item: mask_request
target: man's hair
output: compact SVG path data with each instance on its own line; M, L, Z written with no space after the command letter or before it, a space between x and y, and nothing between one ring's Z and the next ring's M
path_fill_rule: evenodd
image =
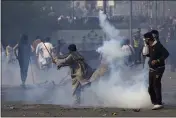
M130 44L130 40L128 39L126 39L127 46L128 45Z
M12 45L11 41L10 43L8 43L9 46L13 46Z
M24 34L21 35L21 40L28 40L28 35Z
M40 36L37 36L36 39L40 39Z
M50 37L46 37L44 41L46 42L50 42L51 38L50 40Z
M130 44L130 40L128 39L124 39L122 43L122 45L129 45Z
M154 38L159 41L159 32L156 30L152 30L151 32Z
M77 49L75 44L71 44L68 46L68 50L71 51L77 51Z
M28 35L24 34L22 34L20 39L19 44L20 45L24 43L28 43L29 39L28 41Z
M156 30L152 30L151 33L157 35L159 35L159 32Z

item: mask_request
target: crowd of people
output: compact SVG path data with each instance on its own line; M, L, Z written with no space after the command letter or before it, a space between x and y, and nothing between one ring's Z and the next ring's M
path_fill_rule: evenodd
M99 56L100 56L96 51L97 48L102 44L105 37L101 36L97 36L99 35L93 30L91 30L88 34L87 36L83 36L82 38L82 42L78 43L74 43L76 44L79 51L83 56L87 58L87 60L93 60ZM41 38L37 37L32 46L33 48L33 52L37 53L32 55L35 57L37 54L37 58L42 61L43 60L44 62L41 63L46 63L41 57L40 52L40 50L44 50L44 51L47 55L47 51L51 52L51 51L53 47L52 56L55 57L58 53L59 52L66 53L68 52L66 47L69 45L63 40L65 39L59 39L56 45L53 44L52 43L49 37L44 40L41 40ZM121 46L124 51L126 47L130 46L131 54L130 59L126 59L132 61L131 65L143 64L144 66L144 59L142 55L140 54L142 54L143 40L141 30L139 27L138 29L133 35L132 42L130 45L130 39L124 39L122 43L125 46ZM9 43L6 48L6 57L8 63L16 63L16 58L14 50L14 47ZM162 35L160 35L160 41L172 54L173 49L170 48L174 48L169 45L166 44L170 42L170 40L174 40L174 38L169 40L166 40L167 38L167 34L163 39L163 35L161 31L158 32ZM167 62L170 66L171 64L171 71L173 71L174 72L176 67L175 64L174 58L171 54L171 58L169 58ZM47 44L40 46L37 47L38 43L41 43L41 41L46 42L50 42L51 44ZM93 40L97 39L97 42L93 42L89 41L87 43L87 40L91 40L92 37L93 39ZM86 46L87 47L89 47L89 46L93 47L91 49L93 50L87 50ZM46 49L44 46L48 47L46 51ZM50 55L48 55L46 56L50 57ZM41 68L43 67L39 66L41 70ZM34 59L32 56L32 60ZM171 25L169 26L174 26L172 25ZM172 31L170 30L169 30L167 31ZM156 33L155 30L154 33ZM151 28L150 31L152 30ZM163 42L164 39L165 41ZM43 49L40 48L42 47ZM93 55L91 56L88 55ZM34 50L35 48L35 52ZM129 65L128 63L127 65Z

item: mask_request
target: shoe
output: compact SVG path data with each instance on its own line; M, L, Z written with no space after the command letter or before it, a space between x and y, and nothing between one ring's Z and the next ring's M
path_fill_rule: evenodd
M22 88L25 88L26 87L24 81L21 85Z
M153 106L152 110L156 110L164 108L163 107L163 105L154 105L154 108Z

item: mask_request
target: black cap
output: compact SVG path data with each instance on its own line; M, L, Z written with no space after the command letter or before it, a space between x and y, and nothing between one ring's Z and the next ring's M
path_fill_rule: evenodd
M77 51L77 49L75 44L71 44L68 46L68 50L71 51Z
M154 38L151 32L148 32L143 35L145 39L152 40L154 40Z

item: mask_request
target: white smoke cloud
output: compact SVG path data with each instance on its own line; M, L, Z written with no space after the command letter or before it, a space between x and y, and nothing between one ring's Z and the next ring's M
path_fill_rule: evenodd
M98 84L94 89L97 94L101 98L104 100L104 105L107 106L123 108L141 108L146 107L150 105L150 101L148 93L146 79L148 79L144 76L147 74L147 71L134 71L138 68L133 68L134 70L128 68L123 65L123 58L124 54L121 50L120 43L120 41L124 38L119 36L119 30L115 29L108 21L105 14L104 14L100 10L99 17L100 21L100 25L103 30L110 39L109 41L105 41L102 46L97 49L98 52L102 54L102 55L109 64L110 71L108 76L106 76L106 81L101 80Z

